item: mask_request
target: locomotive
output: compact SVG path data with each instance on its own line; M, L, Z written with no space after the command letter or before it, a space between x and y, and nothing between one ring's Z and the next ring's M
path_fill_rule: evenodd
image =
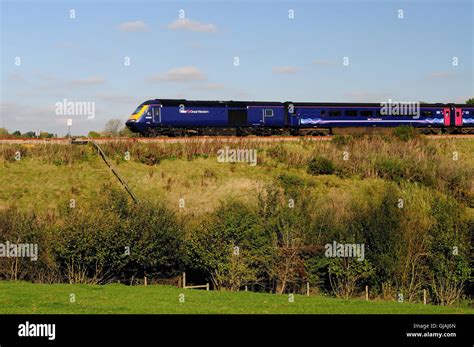
M471 133L474 126L474 105L458 104L397 103L390 100L386 103L336 103L240 101L196 101L181 99L156 99L146 101L139 105L125 124L132 132L147 136L226 135L311 135L332 134L341 129L368 129L404 126L410 126L433 132Z

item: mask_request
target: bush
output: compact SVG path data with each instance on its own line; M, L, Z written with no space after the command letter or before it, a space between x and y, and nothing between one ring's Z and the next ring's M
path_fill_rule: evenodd
M288 190L295 189L299 189L305 186L305 180L296 175L291 174L287 173L289 174L282 174L277 177L279 181L286 191Z
M209 215L198 225L193 228L188 246L189 265L192 269L204 272L212 281L216 289L222 289L239 290L242 286L256 284L265 271L266 258L270 255L270 241L259 225L257 215L251 208L239 202L231 201L222 204L215 212Z
M430 238L431 236L429 262L430 268L429 277L431 290L434 297L434 301L441 305L451 305L460 299L466 284L470 277L471 271L469 262L470 250L470 228L472 228L472 221L465 221L460 211L459 205L453 198L447 198L437 197L433 203L432 212L435 222L430 231Z
M112 189L98 204L96 208L72 209L66 217L62 228L57 230L57 241L55 249L56 258L64 279L71 283L103 283L113 280L147 276L151 278L176 276L181 270L184 259L183 236L182 229L174 214L161 204L144 203L139 205L131 205L123 193Z
M307 172L312 175L326 175L333 174L334 172L334 166L331 160L323 157L316 157L312 159L309 161L308 166Z
M419 135L417 129L411 126L399 126L394 129L393 134L395 137L402 141L408 141L419 137Z
M88 137L93 138L100 138L102 135L99 133L95 131L91 131L88 133Z
M395 181L399 181L403 179L407 174L407 165L406 161L402 161L401 159L395 158L378 158L374 164L374 168L378 175L384 178Z
M0 243L5 244L8 242L11 244L30 244L37 245L37 259L26 257L0 257L0 279L15 280L24 280L44 282L51 282L57 280L57 268L51 252L51 238L50 231L47 225L41 222L37 216L31 212L23 212L19 210L13 205L5 209L0 209Z

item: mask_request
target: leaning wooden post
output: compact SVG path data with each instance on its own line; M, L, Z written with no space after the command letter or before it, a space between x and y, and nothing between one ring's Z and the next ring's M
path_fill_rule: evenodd
M370 300L369 299L369 296L368 285L366 285L365 288L365 293L366 301Z
M186 288L186 274L187 273L183 272L183 288Z
M427 303L426 290L425 288L423 291L423 302L425 306Z
M147 284L147 278L148 277L144 276L144 285L146 288Z
M310 286L309 282L305 283L307 284L306 287L306 295L309 296L310 294Z
M206 286L206 290L209 291L209 283L207 283Z

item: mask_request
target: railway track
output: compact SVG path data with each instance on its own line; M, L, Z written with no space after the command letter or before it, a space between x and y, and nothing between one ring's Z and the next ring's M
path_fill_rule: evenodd
M169 137L147 138L128 138L124 137L104 138L98 138L93 140L99 144L104 143L121 141L128 142L153 143L180 143L201 141L206 142L220 141L227 142L239 142L243 140L259 142L277 142L281 141L292 142L296 142L302 139L312 141L331 141L334 136L329 135L325 136L251 136L244 137L226 136L204 136L182 137ZM80 144L84 144L92 141L88 138L83 137L70 139L64 138L48 138L44 139L26 138L0 138L0 144L69 144L73 143ZM444 134L440 135L423 135L430 139L474 139L474 134L460 134L456 135L450 134Z

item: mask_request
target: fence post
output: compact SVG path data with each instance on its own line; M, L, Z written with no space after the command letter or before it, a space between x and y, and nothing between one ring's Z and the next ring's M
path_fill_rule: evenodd
M145 275L144 280L144 285L146 288L147 284L147 278Z
M365 288L365 293L366 301L370 300L369 299L369 296L368 285L366 285Z
M306 287L306 295L309 296L310 294L310 286L309 282L305 283L307 284Z
M186 274L187 273L183 272L183 288L186 288Z
M425 306L427 303L426 290L425 288L423 291L423 302Z
M206 290L209 291L209 283L207 283L206 286Z
M245 287L245 292L249 291L248 290L247 284Z

